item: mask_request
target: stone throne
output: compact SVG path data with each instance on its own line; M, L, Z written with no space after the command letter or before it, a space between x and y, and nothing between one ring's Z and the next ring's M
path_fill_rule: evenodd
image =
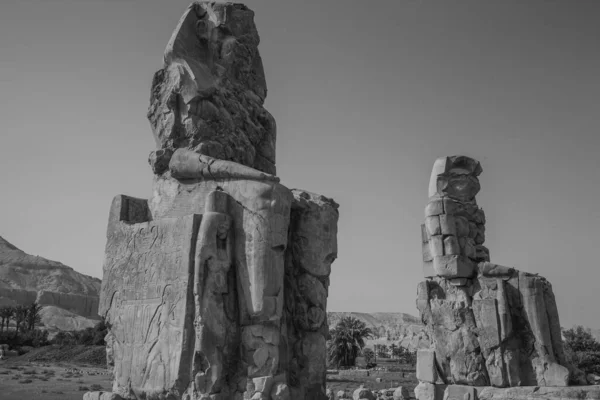
M328 331L326 309L331 264L337 256L338 205L332 200L309 192L285 188L275 175L275 120L263 107L266 85L258 47L259 39L253 20L254 13L242 4L205 2L193 2L181 18L167 46L162 69L154 75L149 116L157 146L148 159L154 173L153 194L149 200L120 195L113 200L109 218L99 311L110 327L107 342L108 361L114 372L113 393L129 399L290 399L294 400L325 399L325 339Z
M480 189L479 176L482 171L479 161L464 156L442 157L435 161L429 184L429 200L425 210L425 222L422 226L423 269L426 280L418 284L417 307L432 339L431 349L417 351L417 374L420 384L415 391L419 399L440 398L445 389L445 398L476 398L475 387L554 386L567 386L570 378L578 372L567 364L564 354L558 312L551 284L543 277L490 263L489 251L483 244L485 240L485 214L474 199Z

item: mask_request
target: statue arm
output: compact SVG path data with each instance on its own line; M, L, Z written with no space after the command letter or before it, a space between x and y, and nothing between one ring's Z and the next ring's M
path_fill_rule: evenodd
M173 177L180 179L222 180L243 179L259 181L264 181L279 182L279 178L273 175L268 174L255 169L235 162L217 159L186 149L180 148L174 152L169 163L169 168Z

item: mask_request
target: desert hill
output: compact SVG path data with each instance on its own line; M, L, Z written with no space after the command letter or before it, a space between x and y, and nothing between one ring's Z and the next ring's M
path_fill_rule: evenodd
M19 249L4 238L0 237L0 305L13 305L22 304L27 305L35 301L45 306L42 312L42 323L51 331L81 329L95 324L99 318L97 314L99 300L100 280L77 272L70 267L59 262L28 254Z

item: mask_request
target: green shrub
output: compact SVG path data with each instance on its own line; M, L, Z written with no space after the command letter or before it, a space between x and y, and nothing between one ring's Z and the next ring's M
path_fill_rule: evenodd
M587 330L581 326L577 326L563 332L566 341L564 342L567 361L587 374L593 374L600 375L600 345Z
M104 338L108 332L108 325L102 320L96 324L93 328L87 328L79 331L59 332L50 343L63 346L64 345L106 345Z

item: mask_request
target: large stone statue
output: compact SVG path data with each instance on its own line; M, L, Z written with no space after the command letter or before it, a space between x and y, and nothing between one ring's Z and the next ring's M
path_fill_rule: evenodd
M110 327L107 354L114 373L113 392L129 399L221 399L289 399L294 400L325 399L325 341L327 330L326 305L331 265L337 256L337 205L333 200L301 190L290 190L281 184L275 174L275 121L263 107L266 87L252 11L239 3L194 2L182 17L165 50L164 67L154 75L149 116L158 148L148 158L154 173L153 194L149 201L121 195L114 199L110 213L99 311Z
M488 249L483 245L485 238L485 214L474 199L480 188L478 177L482 171L479 161L463 156L442 157L435 162L429 184L429 201L425 209L425 223L422 227L424 281L418 285L417 306L432 339L431 349L418 351L417 371L420 384L416 391L418 398L432 398L438 390L433 385L453 385L506 387L519 386L567 386L572 373L576 372L567 364L563 350L558 312L551 284L542 277L491 263Z

